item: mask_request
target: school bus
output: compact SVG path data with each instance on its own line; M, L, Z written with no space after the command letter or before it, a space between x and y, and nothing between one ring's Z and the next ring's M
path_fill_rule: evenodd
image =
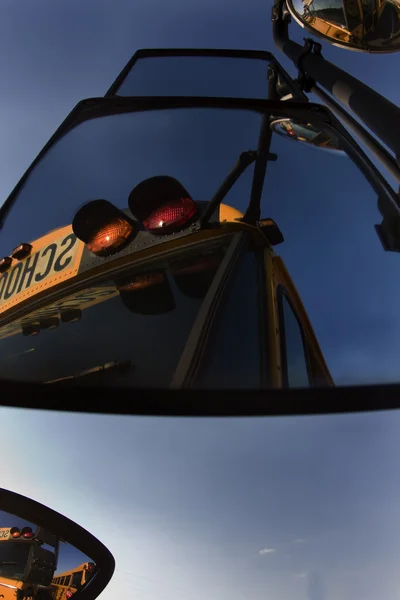
M91 579L95 569L95 564L91 562L86 562L73 569L55 574L52 583L52 587L53 591L52 600L68 600L78 590Z
M186 208L177 212L181 220L176 227L168 222L169 232L161 236L151 231L164 219L167 223L169 207L164 203L146 218L130 203L130 209L101 217L102 224L88 239L76 221L29 243L0 278L0 376L57 385L79 384L179 388L250 388L332 386L333 381L304 306L283 262L273 248L284 240L282 234L273 219L262 219L254 226L243 222L243 212L221 203L212 227L199 232L184 227L185 209L191 216L203 206L185 192ZM142 185L151 187L150 195L161 196L169 186L177 187L181 198L180 183L172 178L152 178ZM134 235L132 241L124 238L133 223L131 210L137 213L147 227ZM98 223L101 206L95 205L93 221ZM108 243L115 243L117 250L107 256Z
M20 528L15 527L0 527L0 598L7 600L19 600L32 598L38 600L51 600L51 595L52 591L49 586L38 583L38 579L32 584L32 574L29 573L29 566L31 550L37 543L35 534L29 526Z
M0 211L0 378L56 386L97 386L175 389L259 389L334 386L332 378L302 300L276 248L285 240L273 218L261 218L261 198L267 162L275 158L268 150L272 135L270 119L295 116L316 121L308 102L290 102L290 110L264 100L247 102L246 115L258 113L260 129L249 144L261 145L257 150L244 150L242 141L231 152L237 163L227 176L225 170L230 158L221 162L221 185L204 193L209 179L202 155L189 152L186 144L175 145L178 130L187 132L186 107L200 109L194 122L208 124L213 135L221 117L210 117L209 98L123 96L118 87L136 62L154 56L218 56L224 59L243 53L236 51L138 50L104 98L86 99L76 106L22 178ZM246 212L234 208L226 195L253 162L254 174ZM168 144L163 148L166 121L160 113L171 107L171 115L184 114L183 126L170 127L171 154L182 148L179 159L168 163ZM220 113L231 115L231 99L210 99ZM266 75L270 53L244 52L248 59L265 60ZM210 143L207 159L220 160L221 152ZM223 147L231 154L230 142ZM202 139L208 139L201 125ZM286 82L289 76L280 71Z

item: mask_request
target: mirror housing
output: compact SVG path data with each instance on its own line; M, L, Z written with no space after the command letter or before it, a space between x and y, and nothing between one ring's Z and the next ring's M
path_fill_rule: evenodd
M258 226L261 230L267 239L270 245L273 246L278 245L284 242L284 237L281 231L276 223L273 219L269 218L265 218L258 222Z
M0 547L0 551L7 560L0 563L0 578L9 581L18 580L14 587L17 598L26 596L28 592L34 600L52 599L61 588L55 578L60 571L60 575L83 572L88 564L92 565L90 577L83 575L80 584L72 590L67 588L63 591L79 595L79 600L94 600L105 589L113 574L115 567L115 560L111 553L98 539L72 520L44 505L28 497L0 488L0 513L5 525L14 525L16 520L18 527L20 521L36 525L35 533L25 540L21 534L15 541L12 535L13 528L3 526ZM19 577L11 573L17 564L14 558L27 557L24 561L23 574ZM66 551L62 559L62 551L65 547ZM90 557L90 562L84 563L83 556L87 562Z

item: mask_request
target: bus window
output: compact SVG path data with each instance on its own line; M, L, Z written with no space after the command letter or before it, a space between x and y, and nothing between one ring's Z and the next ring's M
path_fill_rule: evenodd
M82 580L82 571L78 571L78 572L73 573L72 577L71 586L72 587L78 589L80 588Z
M232 278L224 292L224 296L212 326L212 331L203 355L203 363L200 368L193 387L202 389L206 388L257 389L263 386L262 368L266 361L263 357L263 311L265 307L262 302L262 264L261 257L252 250L247 250L239 259Z
M284 385L290 388L309 387L310 384L309 379L308 358L306 352L302 327L284 291L281 287L278 292L280 312L281 350L282 358Z
M22 544L18 542L10 542L0 544L0 577L15 580L23 580L24 570L27 563L30 550L30 545Z

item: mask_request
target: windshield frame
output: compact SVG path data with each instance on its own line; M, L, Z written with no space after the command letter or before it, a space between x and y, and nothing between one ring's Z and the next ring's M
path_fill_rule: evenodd
M80 102L68 116L47 143L17 184L0 209L0 229L4 227L7 215L32 171L45 157L46 153L64 136L72 129L85 121L103 116L125 113L185 108L196 108L236 110L245 110L260 113L263 117L260 132L260 142L262 137L263 125L268 117L280 118L280 116L307 120L315 127L338 139L344 151L363 174L379 198L378 208L387 221L389 229L391 219L400 219L400 201L397 194L382 174L331 111L322 105L301 101L259 100L236 98L194 97L161 97L123 97L92 98ZM260 175L271 156L258 148L253 181L254 186L260 193L264 184L264 177ZM400 243L394 234L394 241L389 240L385 231L388 245L387 249L399 251ZM198 230L207 224L197 220L195 225Z
M308 101L307 97L293 81L291 77L270 52L262 50L215 49L185 48L186 49L163 48L151 48L147 49L138 49L119 74L104 96L111 97L118 96L118 90L122 85L126 79L127 75L131 72L138 60L149 58L190 57L229 58L235 58L253 60L260 60L266 62L266 77L268 69L270 65L281 77L284 82L288 87L296 100ZM125 95L120 97L127 97Z

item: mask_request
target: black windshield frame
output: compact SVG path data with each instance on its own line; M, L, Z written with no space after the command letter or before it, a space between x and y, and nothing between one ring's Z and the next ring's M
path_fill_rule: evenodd
M315 127L338 139L342 148L362 173L376 193L379 199L378 207L382 215L389 219L400 218L400 202L397 194L361 148L330 110L319 104L301 101L286 101L233 98L189 97L159 97L122 98L120 97L94 98L80 102L67 117L24 174L0 209L0 230L4 226L7 215L32 171L58 141L72 129L85 121L103 116L123 113L186 108L216 108L230 110L247 110L263 115L260 133L260 145L257 151L256 163L260 168L254 170L253 187L256 196L260 197L264 182L264 177L259 175L271 157L262 146L262 132L267 118L288 117L308 121ZM207 224L198 223L199 228Z
M288 87L294 99L307 102L308 98L294 82L290 76L270 52L261 50L220 49L214 49L188 48L184 49L170 48L157 48L155 49L139 49L131 58L114 81L106 93L104 97L111 97L118 96L118 91L126 79L127 75L131 72L138 60L149 58L190 57L225 58L255 60L265 61L266 65L265 75L267 76L268 65L271 65L280 78Z

